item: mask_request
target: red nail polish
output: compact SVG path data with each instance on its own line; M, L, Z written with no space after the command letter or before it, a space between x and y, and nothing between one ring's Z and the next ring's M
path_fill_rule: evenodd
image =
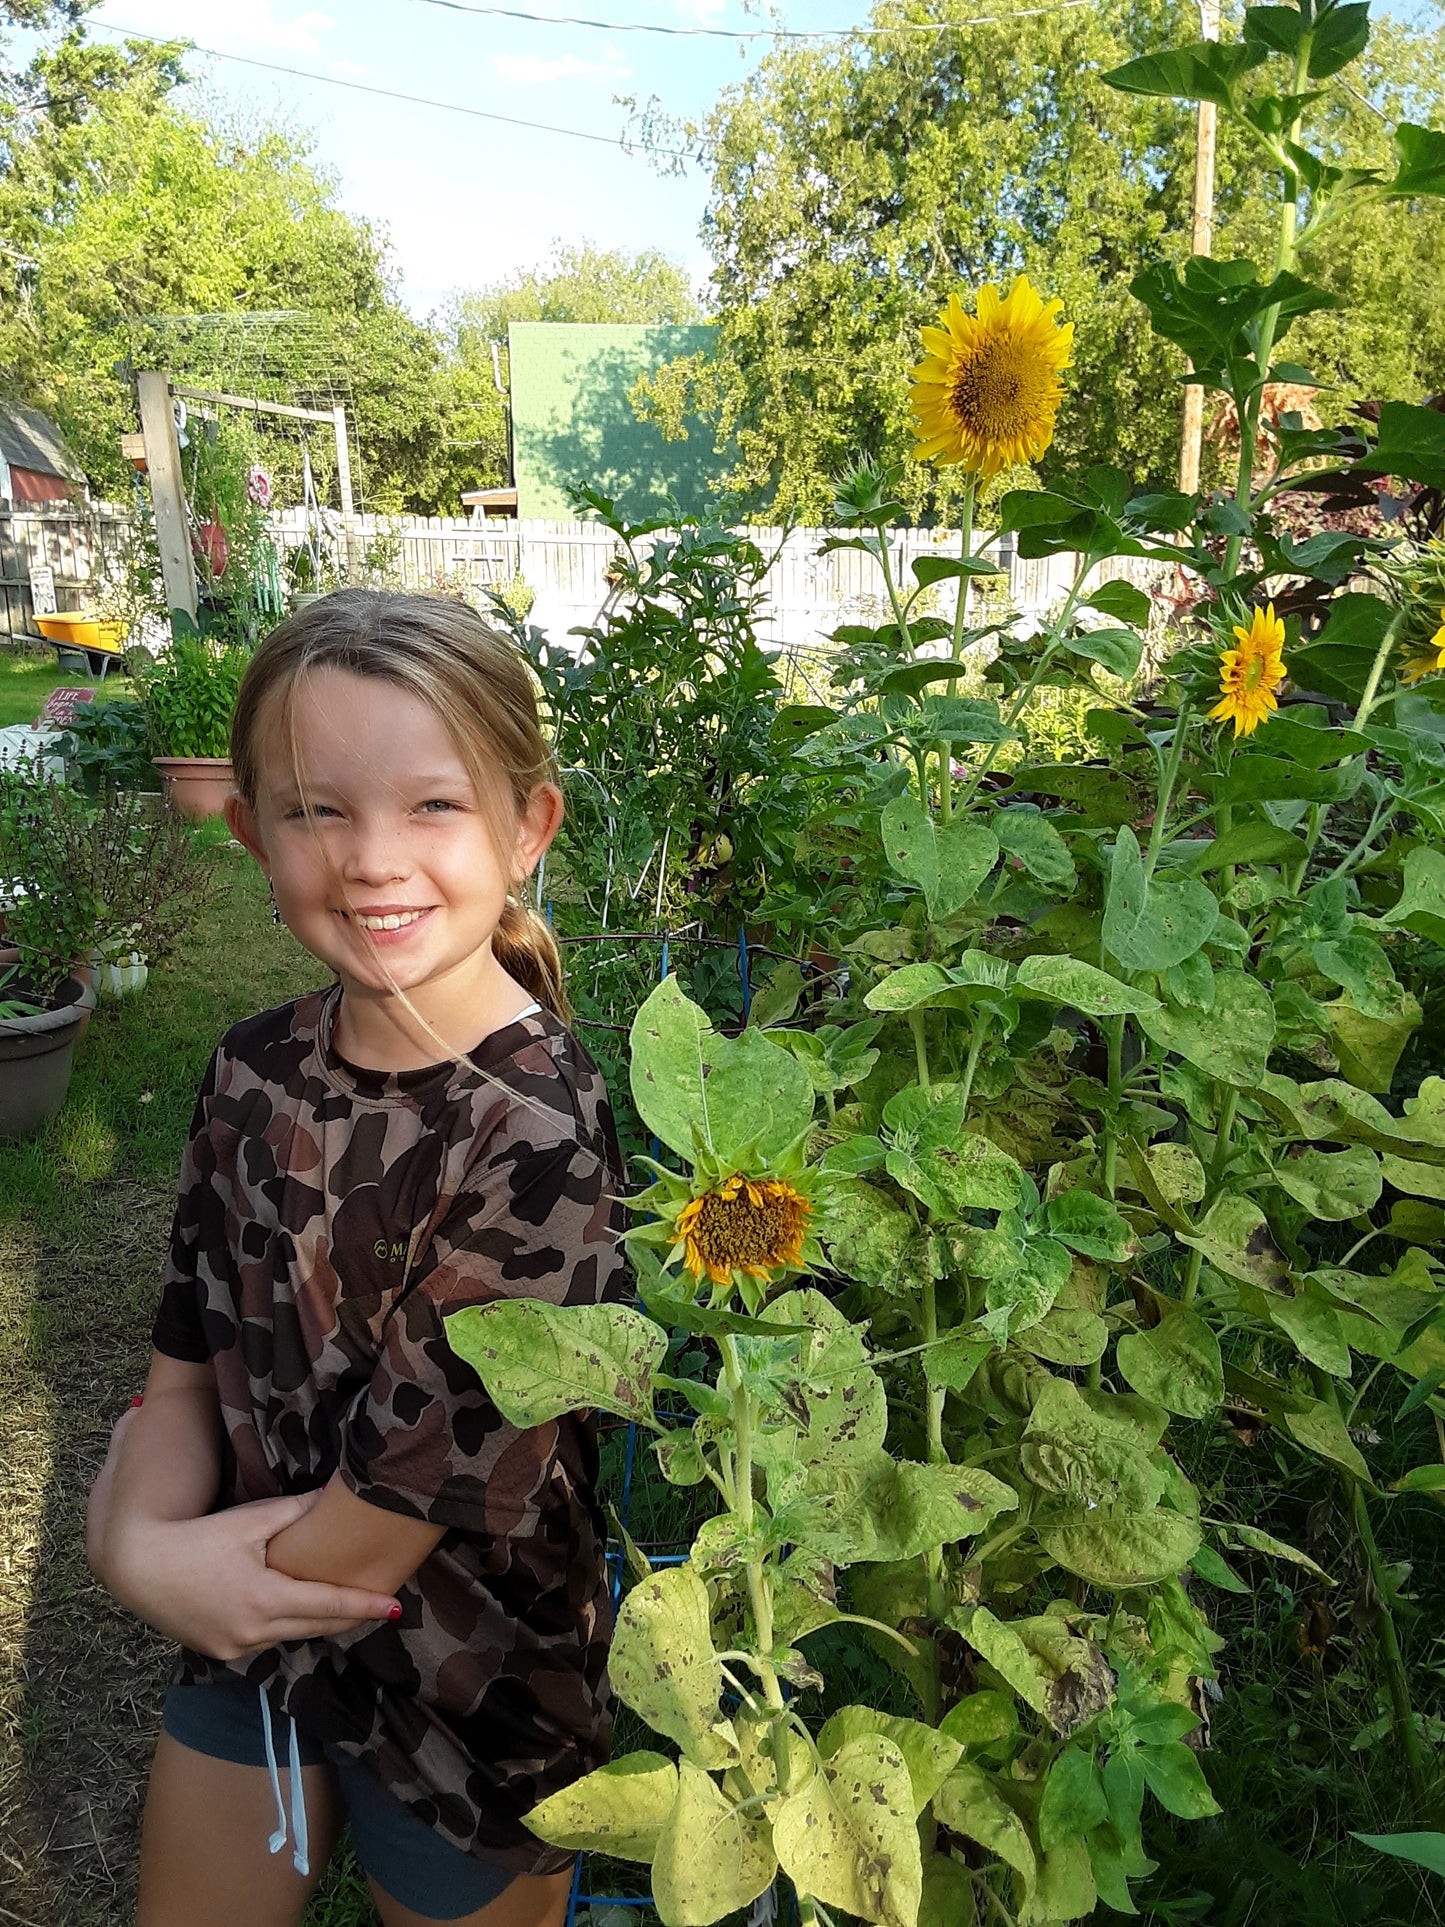
M132 1399L130 1409L135 1409L141 1407L143 1403L143 1394L138 1393Z
M388 1616L391 1621L394 1622L400 1619L403 1613L403 1609L400 1603L396 1603L390 1609Z

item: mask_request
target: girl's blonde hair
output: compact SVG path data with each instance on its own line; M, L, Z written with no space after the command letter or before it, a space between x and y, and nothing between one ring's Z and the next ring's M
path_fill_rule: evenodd
M259 800L261 732L278 726L285 731L296 761L293 698L307 676L321 669L339 669L391 683L417 697L441 718L467 770L503 862L513 846L516 822L539 783L558 781L557 765L540 728L534 686L525 661L509 641L467 604L456 599L353 588L339 591L294 613L260 643L242 679L231 731L231 755L238 792L253 809ZM510 894L491 943L498 962L540 1003L565 1022L571 1018L559 948L548 923Z

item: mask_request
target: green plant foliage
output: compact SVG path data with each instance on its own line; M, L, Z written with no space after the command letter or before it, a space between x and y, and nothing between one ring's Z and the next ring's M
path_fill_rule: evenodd
M1182 353L1172 336L1153 333L1126 290L1142 264L1175 265L1187 245L1195 98L1231 99L1219 115L1215 255L1267 262L1272 276L1283 161L1311 191L1361 177L1380 186L1311 228L1310 278L1340 304L1298 318L1291 338L1298 360L1331 384L1317 402L1330 422L1348 422L1354 401L1393 395L1416 401L1438 388L1445 327L1434 287L1445 209L1427 197L1439 176L1445 53L1435 14L1378 15L1367 47L1355 58L1364 19L1356 7L1324 7L1297 86L1291 57L1253 29L1278 13L1299 30L1295 6L1242 9L1252 31L1239 41L1154 50L1181 25L1172 11L1114 5L998 20L950 3L929 18L959 31L922 34L884 9L873 15L873 35L842 46L782 48L728 93L696 135L713 186L703 233L712 254L718 352L672 364L643 386L657 420L675 428L700 409L739 452L729 485L769 513L825 518L832 475L858 451L901 451L908 433L907 379L918 337L957 281L1006 283L1022 267L1078 320L1071 385L1090 402L1060 418L1058 441L1042 465L1049 480L1088 461L1120 461L1157 483L1174 474ZM911 512L958 500L955 473L910 462L899 486ZM1314 142L1285 153L1287 102L1306 93ZM1100 90L1097 77L1113 68L1150 83L1137 91ZM1233 450L1219 458L1219 479L1232 482Z
M250 656L240 647L211 644L193 636L176 638L166 656L145 674L140 691L151 736L153 755L188 757L224 757L229 755L231 722L241 681Z
M32 1005L43 1006L59 981L75 966L87 964L98 954L138 954L152 964L167 960L190 927L212 883L213 864L192 831L175 814L153 808L145 798L106 788L95 799L62 782L20 770L0 770L0 893L5 915L4 943L19 950L19 963L4 969ZM105 707L135 709L119 702Z
M1351 438L1261 429L1265 382L1301 379L1279 344L1328 307L1301 254L1345 210L1378 208L1394 182L1316 137L1309 86L1361 59L1362 9L1253 9L1245 38L1139 57L1114 80L1135 100L1210 98L1275 173L1279 222L1267 274L1245 259L1149 267L1133 283L1155 329L1231 400L1246 443L1233 495L1163 496L1097 465L1002 500L1023 554L1073 556L1070 589L1043 623L934 615L896 568L903 465L863 461L835 487L833 542L872 559L888 619L840 630L830 697L771 713L768 752L802 821L758 908L795 955L840 960L820 998L795 964L771 982L740 1037L723 1037L679 984L654 990L633 1025L632 1098L673 1162L636 1203L642 1300L655 1327L687 1334L689 1369L624 1368L611 1332L550 1312L543 1343L471 1353L498 1403L549 1412L590 1371L588 1402L631 1411L656 1440L662 1473L713 1506L682 1565L643 1574L623 1602L612 1677L624 1702L677 1749L676 1815L724 1856L709 1892L653 1830L672 1786L653 1752L636 1754L639 1826L664 1920L711 1920L784 1871L805 1922L1058 1921L1140 1909L1151 1840L1220 1814L1203 1720L1222 1642L1210 1619L1219 1602L1352 1578L1369 1601L1383 1697L1378 1734L1395 1736L1403 1811L1426 1812L1422 1734L1401 1652L1407 1576L1381 1559L1373 1523L1385 1506L1437 1504L1441 1465L1391 1466L1358 1415L1365 1393L1443 1420L1445 1086L1421 1036L1428 982L1413 960L1445 935L1445 675L1411 671L1439 559L1395 537L1292 540L1276 505L1295 486L1372 486L1384 470L1429 485L1445 455L1445 416L1393 405ZM1144 615L1129 585L1090 586L1101 562L1166 557L1192 585L1191 633L1143 703L1114 692L1087 762L1001 762L1040 689L1097 701L1099 668L1129 667ZM1271 1530L1190 1468L1222 1423L1267 1437L1273 1477L1340 1494L1336 1537ZM1286 670L1258 669L1283 706L1249 711L1223 657L1275 624ZM829 1678L832 1642L847 1632L889 1677L874 1705ZM609 1781L586 1817L537 1815L572 1845L626 1838ZM1412 192L1434 192L1430 143L1401 137Z

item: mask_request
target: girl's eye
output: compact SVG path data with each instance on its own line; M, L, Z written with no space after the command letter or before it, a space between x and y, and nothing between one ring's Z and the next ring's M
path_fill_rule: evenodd
M286 821L302 821L307 817L318 818L336 815L335 811L329 806L314 804L310 806L299 805L286 812Z
M435 798L426 800L420 807L423 812L447 812L454 811L458 806L449 799Z

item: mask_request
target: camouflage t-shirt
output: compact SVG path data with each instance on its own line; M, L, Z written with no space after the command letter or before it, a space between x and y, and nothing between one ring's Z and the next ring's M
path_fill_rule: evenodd
M401 1621L275 1648L233 1666L185 1651L176 1677L190 1683L239 1672L309 1732L369 1766L408 1807L457 1847L514 1872L556 1872L570 1861L528 1833L520 1818L537 1802L608 1758L606 1663L610 1623L594 1419L579 1414L523 1431L506 1422L444 1336L446 1313L512 1296L576 1305L619 1296L624 1282L622 1168L610 1106L598 1068L557 1018L538 1011L491 1033L464 1064L386 1075L347 1064L330 1041L340 991L335 987L236 1025L211 1060L191 1130L154 1343L167 1356L213 1366L225 1428L221 1506L314 1490L337 1474L368 1503L446 1528L438 1546L400 1592Z

